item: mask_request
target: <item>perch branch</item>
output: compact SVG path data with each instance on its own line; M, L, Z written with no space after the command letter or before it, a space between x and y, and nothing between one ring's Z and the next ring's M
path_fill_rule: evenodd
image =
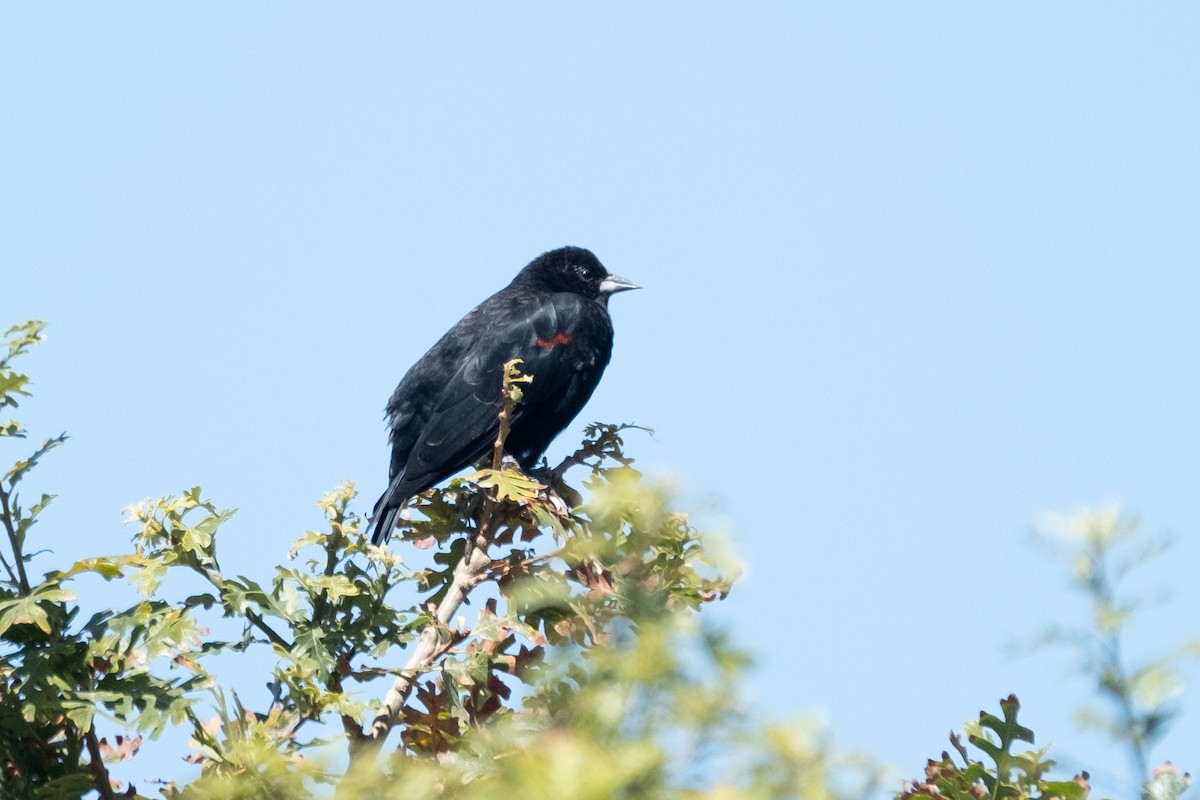
M491 494L486 502L483 518L473 534L469 534L463 556L456 566L448 589L435 611L433 621L423 629L405 667L395 680L378 711L369 731L369 738L376 748L381 747L383 740L394 726L412 690L418 676L429 669L444 649L439 646L440 631L447 627L473 588L487 576L491 562L488 550L499 502ZM502 386L503 407L500 412L496 439L493 444L492 470L499 470L503 464L505 442L510 428L513 411L520 398L520 390L514 384L533 380L528 376L522 376L516 368L519 359L506 363Z

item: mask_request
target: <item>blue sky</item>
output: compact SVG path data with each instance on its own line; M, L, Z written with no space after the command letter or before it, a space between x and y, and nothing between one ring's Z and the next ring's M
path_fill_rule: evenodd
M1117 500L1177 546L1142 588L1171 592L1137 642L1149 654L1196 632L1200 462L1200 232L1200 13L1193 4L723 4L470 4L5 6L0 26L0 326L37 316L51 322L51 340L27 362L39 396L21 410L35 434L68 430L74 439L39 471L39 487L61 494L45 521L63 558L122 548L121 507L199 483L218 504L241 507L223 545L232 570L259 571L319 519L313 501L343 478L358 481L367 508L387 477L382 406L401 374L446 328L539 252L566 243L591 247L610 269L647 287L613 300L617 347L604 382L580 419L641 422L658 434L631 447L649 473L675 476L701 522L732 531L748 572L717 616L757 658L749 696L775 713L823 713L839 744L870 751L910 777L944 747L945 732L1012 691L1023 699L1025 718L1068 769L1089 768L1109 794L1129 794L1120 753L1075 729L1070 713L1091 696L1060 656L1011 657L1005 645L1050 623L1077 621L1084 610L1028 539L1039 514ZM1183 716L1154 755L1200 770L1200 693L1182 695ZM146 774L187 774L185 766L147 761Z

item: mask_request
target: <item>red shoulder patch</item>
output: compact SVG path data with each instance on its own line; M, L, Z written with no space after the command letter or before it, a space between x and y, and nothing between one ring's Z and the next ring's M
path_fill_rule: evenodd
M564 332L558 332L552 337L547 339L541 338L537 338L536 342L537 346L548 349L552 348L559 345L564 345L568 344L572 341L572 337L568 334Z

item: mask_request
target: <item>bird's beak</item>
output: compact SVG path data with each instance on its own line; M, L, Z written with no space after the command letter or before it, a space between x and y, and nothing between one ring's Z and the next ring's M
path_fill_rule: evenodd
M600 284L599 290L602 295L610 295L617 292L642 288L631 281L610 273Z

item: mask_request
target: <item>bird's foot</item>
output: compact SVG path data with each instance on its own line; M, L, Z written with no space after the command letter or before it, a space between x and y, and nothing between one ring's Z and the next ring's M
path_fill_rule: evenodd
M570 515L571 509L580 505L582 501L581 495L563 482L559 475L549 468L535 468L524 473L546 487L539 491L554 512L560 516L565 517Z

